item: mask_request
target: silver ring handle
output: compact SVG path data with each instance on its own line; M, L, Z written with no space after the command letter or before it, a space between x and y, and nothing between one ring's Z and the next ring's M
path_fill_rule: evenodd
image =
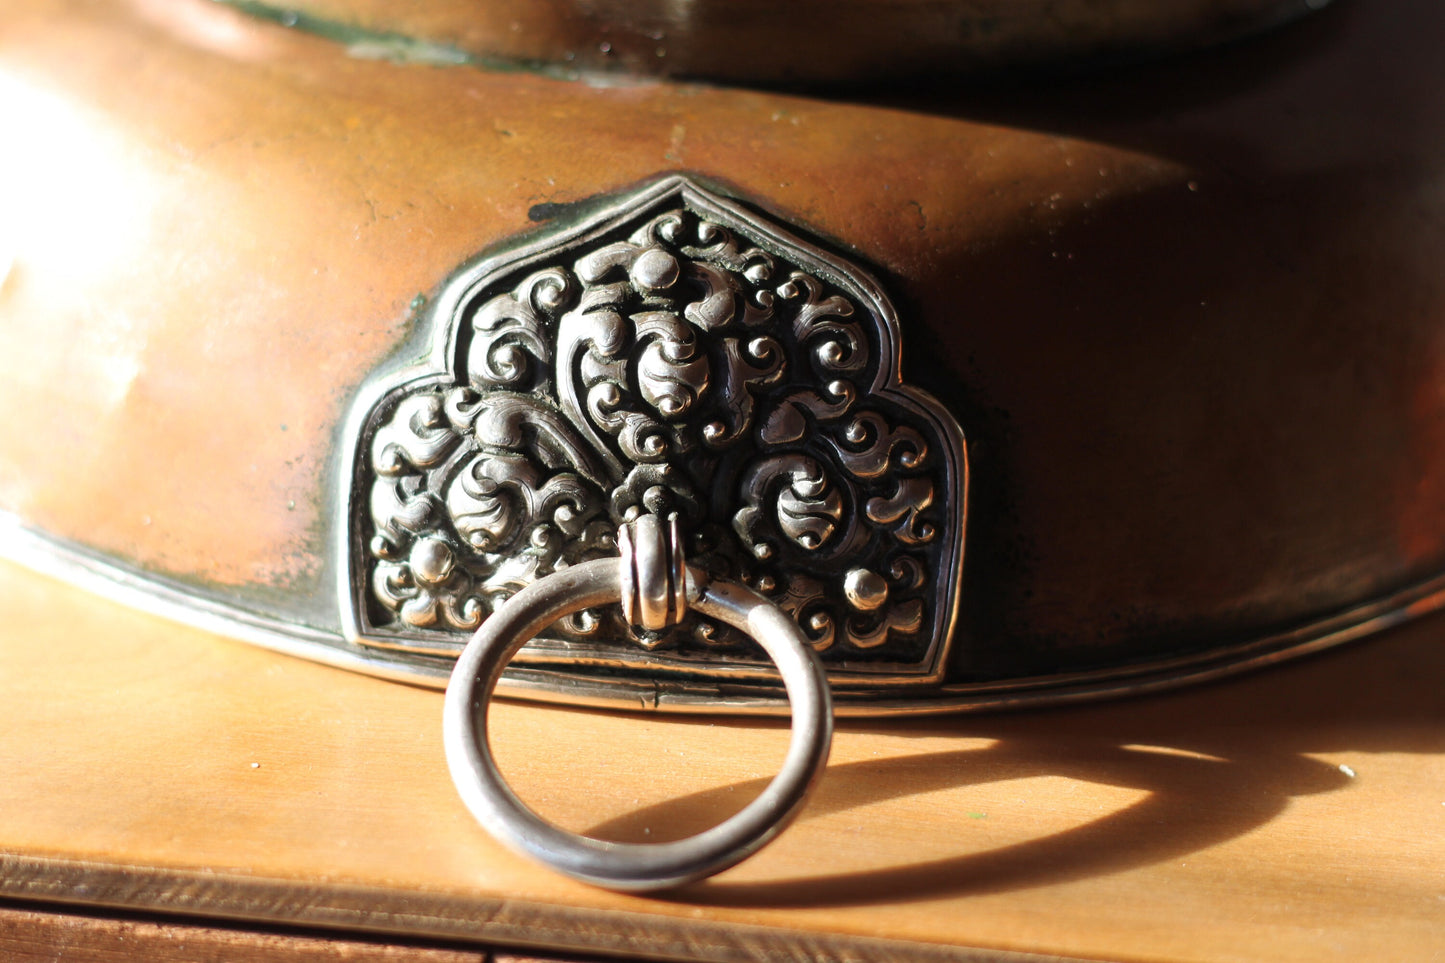
M488 709L497 681L508 662L524 644L560 617L588 608L621 601L625 587L617 559L602 559L573 565L530 585L508 600L482 624L460 656L447 687L444 714L444 743L451 776L468 809L491 834L508 847L575 878L610 889L635 892L671 888L715 874L743 860L774 838L796 815L826 764L832 737L831 697L821 662L790 615L751 589L726 581L711 582L696 567L682 565L687 605L753 636L779 668L793 714L790 742L781 770L761 794L734 816L702 833L670 843L640 844L603 841L562 830L539 817L514 794L496 768L488 741Z

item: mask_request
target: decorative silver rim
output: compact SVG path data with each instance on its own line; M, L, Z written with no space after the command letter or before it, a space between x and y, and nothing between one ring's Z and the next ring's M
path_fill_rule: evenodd
M1279 664L1365 639L1445 609L1445 573L1436 573L1382 595L1303 620L1295 626L1183 656L1086 671L1017 678L995 682L959 682L902 694L866 690L841 692L834 712L852 718L886 718L1044 708L1165 692ZM442 689L452 667L403 660L347 649L337 634L248 610L104 557L96 551L27 528L16 518L0 511L0 559L98 596L176 623L299 658L384 679ZM745 694L708 683L675 683L667 687L603 677L586 678L512 666L497 687L508 698L602 709L679 713L780 714L783 704L768 688Z
M448 765L455 784L469 810L493 836L508 847L575 878L607 888L636 892L674 887L715 874L743 860L774 838L797 814L827 762L832 736L831 700L822 664L789 614L745 586L723 581L710 582L705 574L691 565L680 568L687 604L754 637L778 667L793 713L790 744L780 772L761 794L738 813L712 829L678 841L655 844L618 843L572 834L541 819L514 794L496 767L488 740L489 704L498 681L509 660L532 637L563 616L596 606L622 601L628 590L623 570L632 563L625 555L621 567L616 559L600 559L572 566L526 587L500 607L473 636L458 661L447 688L444 713L444 740Z

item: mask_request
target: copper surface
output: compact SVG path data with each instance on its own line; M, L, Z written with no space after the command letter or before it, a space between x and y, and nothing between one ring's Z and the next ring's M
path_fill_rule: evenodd
M436 63L472 62L496 68L521 67L571 75L699 77L741 83L860 85L903 78L987 75L1015 69L1067 69L1104 60L1140 60L1215 44L1274 27L1324 7L1330 0L851 0L479 0L220 0L250 14L340 40L362 56L389 56Z
M1003 680L1193 652L1325 616L1430 577L1445 566L1445 92L1436 69L1445 20L1432 0L1343 3L1264 41L1175 63L1095 79L981 93L922 91L861 104L655 81L599 86L516 72L366 59L336 43L207 2L16 0L0 11L0 114L13 146L0 154L7 248L0 252L0 507L51 533L209 594L315 626L328 625L331 470L337 422L356 385L408 332L419 309L456 266L530 222L565 216L567 204L680 169L739 193L876 269L904 315L903 372L951 406L969 436L974 488L955 680Z

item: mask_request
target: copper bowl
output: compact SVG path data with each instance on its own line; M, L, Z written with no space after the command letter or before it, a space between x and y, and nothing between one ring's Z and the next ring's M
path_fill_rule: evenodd
M933 677L839 688L840 711L870 713L990 708L1144 691L1224 674L1352 639L1439 604L1445 596L1445 191L1445 92L1435 71L1445 20L1429 0L1342 4L1262 39L1170 63L1010 87L895 90L852 102L662 81L570 81L539 72L404 62L208 2L88 5L22 0L0 13L0 114L24 144L0 157L11 246L0 295L0 495L7 555L208 628L351 668L431 683L446 676L448 657L346 638L353 414L366 386L445 330L449 281L517 249L542 246L674 175L875 284L897 316L903 380L942 401L967 438L967 532L948 654ZM553 654L513 668L507 692L544 698L662 708L768 709L777 696L769 681ZM836 675L848 674L848 652L824 652Z

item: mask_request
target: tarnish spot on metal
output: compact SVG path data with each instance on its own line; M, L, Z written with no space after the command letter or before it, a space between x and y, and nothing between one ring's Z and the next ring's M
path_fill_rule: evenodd
M254 18L316 36L342 45L349 56L358 59L442 67L470 66L497 72L526 72L569 81L582 79L583 71L537 60L510 59L467 52L451 44L389 31L372 30L353 24L258 0L211 0Z

